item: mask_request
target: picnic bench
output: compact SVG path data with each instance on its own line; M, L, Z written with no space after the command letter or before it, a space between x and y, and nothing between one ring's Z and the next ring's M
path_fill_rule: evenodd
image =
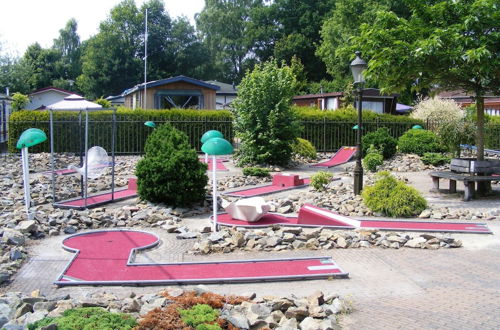
M500 181L500 176L496 175L476 175L464 173L458 173L442 171L429 172L432 179L434 188L439 191L439 181L441 178L449 180L449 193L456 193L456 181L462 181L465 187L464 192L464 201L470 201L474 197L475 191L476 182L485 182Z

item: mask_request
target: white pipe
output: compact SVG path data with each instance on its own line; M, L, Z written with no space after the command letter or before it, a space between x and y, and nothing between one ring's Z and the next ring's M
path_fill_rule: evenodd
M208 166L208 155L209 154L205 153L205 162Z
M23 171L24 191L24 195L26 210L28 220L30 220L30 206L31 202L30 195L29 169L28 164L28 149L29 148L26 147L22 148L22 163Z
M217 230L217 188L216 167L216 157L217 156L213 155L212 162L213 163L212 176L213 192L212 190L213 200L213 230L211 231L216 232Z

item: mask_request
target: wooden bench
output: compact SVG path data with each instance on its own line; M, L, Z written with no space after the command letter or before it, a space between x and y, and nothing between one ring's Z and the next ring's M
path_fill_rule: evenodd
M476 182L483 182L500 181L500 176L484 176L465 174L450 172L441 172L430 172L429 174L432 179L434 188L439 191L439 179L441 178L449 180L449 193L456 193L456 181L463 181L465 187L464 192L464 201L470 201L474 197L475 191Z

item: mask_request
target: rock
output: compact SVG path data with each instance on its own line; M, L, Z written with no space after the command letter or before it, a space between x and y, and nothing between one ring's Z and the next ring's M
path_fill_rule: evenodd
M215 232L210 234L208 238L209 241L213 243L217 242L224 239L224 235L225 236L223 232L219 231L220 232Z
M56 307L56 302L54 301L49 301L45 302L36 302L33 306L33 308L34 312L42 310L44 310L49 312L55 309Z
M26 325L37 322L38 321L46 317L46 316L48 312L45 310L38 310L40 311L30 312L25 314L24 322L22 322Z
M37 230L37 222L33 220L24 220L26 221L22 221L18 224L17 229L18 230L22 233L29 233Z
M126 298L123 300L123 304L121 310L121 311L127 313L132 313L139 312L141 308L141 304L139 303L137 299L131 298Z
M70 225L70 226L65 227L63 231L64 231L65 234L73 234L77 232L77 228L73 226Z
M279 327L276 328L276 330L294 330L298 329L298 323L296 319L295 318L291 318L287 319L286 317L283 317L281 321L279 323Z
M296 319L300 322L301 321L308 316L309 316L309 314L308 310L304 307L291 307L285 312L285 316L288 318L292 318Z
M324 301L324 296L323 292L319 291L316 291L311 295L307 297L308 302L309 306L319 306L323 304L324 304L325 300Z
M404 245L406 247L414 248L418 248L421 247L422 244L426 242L426 239L422 237L417 237L407 241Z
M15 248L10 250L10 255L9 253L10 260L14 261L17 260L22 259L23 257L22 253L17 249L16 250Z
M178 297L184 294L184 290L180 288L169 288L165 291L167 292L169 296L174 297Z
M347 247L347 243L345 239L346 238L340 237L338 237L336 242L339 247L341 248L345 248Z
M246 317L239 313L231 313L230 315L224 316L222 317L225 319L236 327L242 329L249 329L250 327Z
M315 319L311 317L306 317L300 324L300 329L305 330L332 330L334 329L331 321L329 320L323 320Z
M232 242L235 246L240 247L244 245L245 243L245 239L244 234L238 231L233 231L232 236Z
M22 303L16 310L13 317L14 318L16 319L29 312L33 312L33 305L32 305L28 303Z
M24 235L20 232L19 231L3 227L3 231L2 242L9 244L20 246L20 245L24 245L25 241L25 239Z
M193 239L198 237L198 234L193 232L191 232L187 231L189 232L184 232L176 236L177 239Z
M146 303L141 306L139 314L142 316L146 315L148 312L156 308L161 308L165 306L167 302L167 299L165 298L158 298L148 303Z
M424 209L418 217L421 218L430 218L431 214L431 210L427 209L425 209L425 211Z

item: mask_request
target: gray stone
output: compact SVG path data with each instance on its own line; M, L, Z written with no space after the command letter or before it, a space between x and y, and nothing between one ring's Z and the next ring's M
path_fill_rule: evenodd
M219 231L220 232L215 232L209 235L208 240L213 243L217 242L224 239L224 233Z
M418 237L411 239L407 241L404 245L406 247L414 248L418 248L421 247L422 244L426 242L426 239L422 237Z
M33 309L36 313L36 311L45 310L50 312L56 308L56 302L54 301L49 301L43 302L43 301L41 302L37 302L33 305Z
M285 316L279 323L279 327L275 329L278 330L294 330L298 329L298 323L296 319L294 318L288 318L288 320Z
M23 233L29 233L37 230L37 222L33 220L26 220L20 222L17 227L18 230Z
M224 320L225 319L236 327L242 329L249 329L250 327L246 317L239 313L231 313L230 315L224 316Z
M141 308L141 304L139 303L137 299L131 298L126 298L123 300L123 304L121 310L126 313L132 313L139 312Z
M25 239L24 235L20 232L19 231L3 227L3 232L2 241L8 244L17 245L24 245L25 241Z
M324 299L324 293L318 290L311 295L307 297L307 299L310 307L311 306L318 306L324 304L325 300Z
M44 318L45 318L48 313L48 311L41 310L37 311L28 313L25 314L24 322L22 322L26 325L37 322L38 321Z
M345 239L346 238L340 237L338 237L336 243L340 248L345 248L347 247L347 243Z
M198 234L194 232L191 232L187 231L189 232L184 232L177 235L176 238L179 239L193 239L198 237Z
M73 234L77 232L77 228L73 226L68 226L66 227L65 227L63 231L64 231L65 234Z
M147 314L150 311L156 308L160 308L165 306L167 302L167 299L165 298L158 298L148 303L143 304L140 310L139 314L143 316Z
M29 312L33 312L33 305L32 305L28 303L22 303L16 310L14 314L13 318L17 318L16 319Z
M301 321L308 316L309 316L309 312L308 312L307 308L303 307L291 307L285 312L285 316L288 318L293 318L300 322Z
M14 261L17 260L22 259L23 257L22 253L17 249L16 250L15 248L10 250L10 260Z

